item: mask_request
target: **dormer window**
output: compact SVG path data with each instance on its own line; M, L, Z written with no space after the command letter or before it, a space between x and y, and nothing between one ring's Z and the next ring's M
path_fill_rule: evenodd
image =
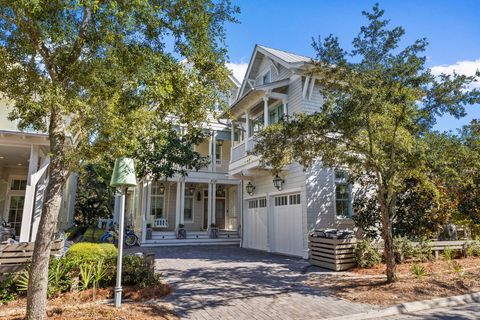
M267 84L271 82L271 71L269 70L268 72L264 74L262 78L262 82L263 84Z

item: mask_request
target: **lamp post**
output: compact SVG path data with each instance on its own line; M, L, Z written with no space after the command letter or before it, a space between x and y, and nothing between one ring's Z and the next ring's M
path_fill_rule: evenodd
M121 281L122 271L123 245L124 237L124 221L125 199L126 189L131 186L136 186L136 179L133 159L122 157L116 159L111 179L110 186L120 188L121 199L119 209L119 224L118 247L117 270L115 292L114 303L115 307L120 307L121 303L122 291Z

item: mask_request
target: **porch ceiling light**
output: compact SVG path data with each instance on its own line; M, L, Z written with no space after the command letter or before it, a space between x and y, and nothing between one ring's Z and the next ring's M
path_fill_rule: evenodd
M254 193L256 188L252 183L253 182L249 181L246 187L247 194L248 193L251 197Z
M274 178L273 180L273 184L274 186L277 190L281 190L285 181L277 174Z
M218 139L217 142L218 146L220 146L220 148L223 144L224 140L220 139Z
M195 189L192 183L191 185L190 183L189 190L190 195L193 195L195 190Z
M159 190L160 194L164 194L165 190L165 186L164 186L163 182L162 182L159 187Z

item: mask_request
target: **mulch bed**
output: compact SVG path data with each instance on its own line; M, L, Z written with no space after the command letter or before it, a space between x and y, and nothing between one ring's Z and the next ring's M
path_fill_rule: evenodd
M93 289L78 292L64 293L48 301L48 318L53 320L68 319L82 320L91 319L178 319L178 317L174 314L170 305L162 302L162 298L171 292L171 288L167 283L162 283L156 286L144 288L140 288L133 286L128 286L123 288L123 302L121 308L115 308L109 300L114 297L114 288L100 289L95 290L95 299ZM0 305L0 319L23 319L25 314L26 298L22 297L14 301L5 305Z
M349 274L313 276L307 281L309 285L327 290L337 296L351 301L381 306L389 306L405 302L425 300L441 297L445 297L476 292L480 292L480 257L475 257L453 260L462 266L463 270L461 274L453 270L451 263L441 260L422 263L416 263L425 266L428 275L418 278L414 277L410 271L413 263L405 263L397 266L398 281L391 284L386 284L385 271L385 265L382 264L370 269L355 269Z

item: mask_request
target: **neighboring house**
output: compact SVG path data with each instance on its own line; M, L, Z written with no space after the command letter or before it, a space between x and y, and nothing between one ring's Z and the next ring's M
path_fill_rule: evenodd
M49 140L47 134L30 130L19 130L16 122L10 121L7 117L10 111L9 102L0 98L0 219L7 222L15 229L16 237L21 242L35 241L43 204L43 196L47 181L47 174L49 163ZM63 230L72 225L76 191L76 182L77 178L75 174L71 174L64 187L60 215L59 213L58 230Z
M210 157L211 162L208 166L197 171L189 171L186 177L176 176L165 181L154 181L146 177L140 181L137 187L128 189L126 200L126 223L134 226L135 231L140 237L142 246L153 245L222 244L240 244L241 208L241 181L228 175L228 169L231 157L231 148L233 137L230 130L229 123L218 121L215 115L211 114L208 121L203 128L210 133L209 138L194 148L202 155ZM232 89L228 98L231 104L236 97L240 83L231 76ZM187 239L177 239L176 235L179 225L184 225ZM210 238L210 227L213 223L219 229L218 238ZM118 208L119 197L116 197L116 208ZM223 110L216 110L215 114Z
M304 257L308 257L308 232L318 228L352 228L352 187L348 185L345 173L321 166L320 162L306 171L298 164L291 164L284 169L276 180L278 188L274 187L271 171L260 167L259 157L249 154L255 144L255 134L267 125L277 122L284 115L298 113L312 113L320 110L323 102L316 79L307 75L306 71L311 67L311 58L262 46L256 45L236 101L232 105L229 113L232 118L232 127L238 140L233 142L231 160L229 166L229 177L243 180L242 247Z

